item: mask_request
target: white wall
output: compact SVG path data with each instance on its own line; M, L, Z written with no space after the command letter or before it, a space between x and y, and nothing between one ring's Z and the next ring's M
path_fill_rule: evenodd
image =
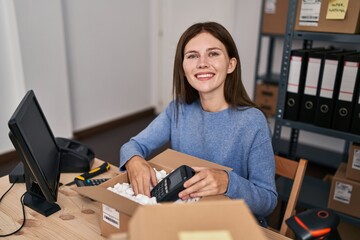
M73 125L74 131L82 130L144 109L155 105L151 102L150 49L150 2L145 0L128 0L124 1L112 0L101 1L95 0L64 0L64 13L67 51L70 83L70 90L72 106Z
M7 122L27 90L34 89L36 95L55 136L72 137L73 132L104 123L153 106L152 85L152 77L154 72L150 70L150 37L151 22L150 13L153 9L147 0L122 1L112 0L97 1L37 0L30 1L24 0L0 0L0 64L0 95L1 99L0 108L0 154L14 149L8 137Z
M8 137L9 130L7 124L10 117L19 102L20 101L25 90L25 84L23 76L21 59L17 29L16 18L14 12L14 6L12 1L0 0L0 153L6 152L13 147Z
M65 52L63 20L61 4L61 0L36 0L32 1L20 0L15 0L14 2L18 31L22 63L26 90L33 89L55 136L72 137L72 125L71 120L69 91Z

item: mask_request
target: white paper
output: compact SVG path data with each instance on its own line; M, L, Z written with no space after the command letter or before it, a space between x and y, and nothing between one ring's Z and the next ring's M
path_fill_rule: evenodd
M345 62L342 78L341 83L339 95L339 100L347 101L351 102L353 98L354 89L355 85L357 72L358 70L358 65L360 65L356 62Z
M275 14L276 12L276 4L277 0L266 0L265 3L265 7L264 12L267 14Z
M340 202L347 204L350 204L350 202L352 191L352 185L336 181L335 184L334 196L333 199Z
M318 85L319 76L321 63L321 59L317 58L309 58L309 61L307 71L305 86L304 91L305 94L308 95L316 96L317 89Z
M311 0L313 1L306 0L302 0L300 12L299 21L299 26L318 26L320 13L321 1L319 0Z
M120 227L120 213L115 209L108 206L104 204L102 204L103 212L103 220L113 226L119 229Z
M354 152L352 163L352 168L356 170L360 170L360 151L359 149L355 149Z
M326 60L325 63L324 70L323 74L321 87L320 94L321 97L333 99L333 94L336 77L338 62L337 60Z
M298 93L299 83L300 73L302 61L302 57L296 56L291 56L290 66L289 73L288 83L287 90L289 92Z

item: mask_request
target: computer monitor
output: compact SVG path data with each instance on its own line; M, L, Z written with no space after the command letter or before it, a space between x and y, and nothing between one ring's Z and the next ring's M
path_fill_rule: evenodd
M23 162L25 175L26 187L26 192L24 198L24 204L47 217L61 208L56 204L57 198L60 174L61 167L60 162L60 150L43 112L33 91L29 90L24 97L16 109L8 123L10 129L9 136L21 161Z

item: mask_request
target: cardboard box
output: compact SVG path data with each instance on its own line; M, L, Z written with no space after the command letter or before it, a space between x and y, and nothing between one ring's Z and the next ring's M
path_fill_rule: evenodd
M262 31L263 33L274 34L284 35L286 31L287 18L288 10L289 0L265 0L264 3L263 15L262 20Z
M276 113L277 102L278 92L278 86L273 84L259 83L256 87L255 97L255 101L258 106L262 109L267 116L274 116Z
M330 0L315 1L299 0L298 4L295 27L293 28L296 30L322 32L343 33L347 33L351 34L360 33L360 0L349 0L347 9L343 9L342 7L334 7L334 5L329 4ZM327 19L327 12L345 12L345 19Z
M255 239L260 240L266 238L263 232L260 228L247 205L243 200L221 201L213 201L183 204L174 204L148 205L137 208L129 224L129 236L131 240L155 239L160 240L197 239L219 239L234 240L239 239L250 240ZM224 238L211 238L212 236L223 233ZM185 235L188 238L180 238ZM202 236L204 238L194 238L196 237Z
M112 187L117 183L122 183L129 182L127 173L125 172L97 186L85 187L76 187L72 189L82 195L102 203L102 209L100 223L101 235L108 237L112 234L116 233L127 232L129 221L137 208L142 205L129 199L107 190L108 187ZM209 167L226 170L231 170L231 168L226 167L188 155L169 149L167 149L149 161L152 167L158 170L164 170L168 173L179 166L184 164L191 166ZM224 195L214 196L201 198L199 202L214 200L224 200L229 198Z
M349 151L349 157L347 166L346 171L346 177L353 180L360 181L360 145L358 144L352 144Z
M328 203L328 207L337 211L356 217L360 218L360 182L354 181L345 177L346 163L341 163L334 176L332 180L331 188Z

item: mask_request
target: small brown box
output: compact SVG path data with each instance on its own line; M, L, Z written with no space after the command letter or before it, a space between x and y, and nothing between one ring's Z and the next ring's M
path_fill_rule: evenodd
M352 144L349 151L349 157L347 166L346 171L346 177L353 180L360 181L360 145L358 144Z
M265 0L264 3L263 15L262 22L262 32L264 33L275 34L284 35L286 31L286 27L288 10L289 0Z
M332 180L331 188L328 203L328 207L337 211L356 217L360 218L360 182L345 178L346 167L346 163L341 163L334 176Z
M267 116L274 116L276 112L277 101L278 91L278 86L273 84L259 83L256 87L256 92L255 101L258 106L262 109Z
M344 19L326 19L327 14L330 0L315 1L299 0L298 4L295 27L293 28L296 30L323 32L344 33L353 34L360 33L360 0L349 0L347 10ZM314 10L316 6L320 6L320 10L316 14ZM300 16L301 10L303 10L303 17ZM305 12L308 11L308 13Z

